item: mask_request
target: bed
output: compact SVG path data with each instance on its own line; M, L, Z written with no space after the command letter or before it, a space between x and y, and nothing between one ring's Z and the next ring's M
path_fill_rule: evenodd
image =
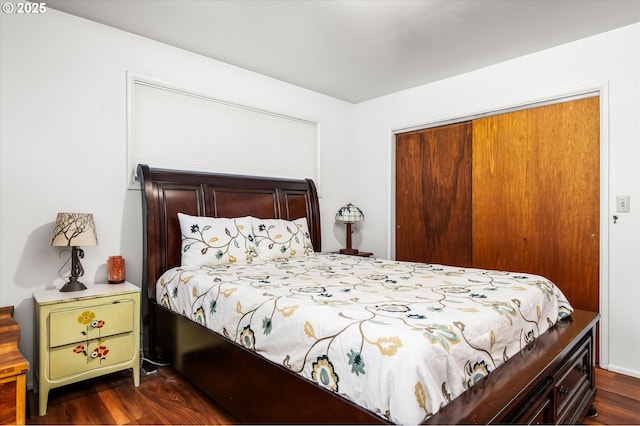
M147 358L168 363L243 423L403 423L574 423L594 409L595 386L593 349L598 314L573 309L553 283L537 275L414 263L322 253L319 200L312 180L280 179L156 169L140 164L137 171L143 187L144 268L143 273L143 347ZM222 250L216 243L227 237L232 241ZM226 235L207 234L214 229L224 229ZM451 310L456 316L447 322L442 318ZM287 234L286 245L277 239Z

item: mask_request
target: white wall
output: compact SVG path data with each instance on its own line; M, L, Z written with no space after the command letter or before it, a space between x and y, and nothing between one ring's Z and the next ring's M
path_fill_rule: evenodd
M91 212L95 216L99 246L84 248L85 284L106 281L106 260L109 255L122 254L126 259L127 279L137 285L141 285L142 257L141 191L127 190L126 149L126 71L145 76L219 99L310 119L320 124L323 250L334 250L342 245L344 229L336 225L333 217L340 206L349 201L351 188L343 184L351 175L350 147L353 138L352 117L353 105L159 43L50 9L43 15L0 14L0 122L0 306L15 305L15 317L22 328L20 350L33 362L33 291L53 286L66 257L59 258L59 249L48 246L57 211Z
M602 344L601 361L612 370L640 377L640 261L640 148L640 23L576 42L431 84L400 92L356 105L355 110L355 142L354 146L356 182L351 199L367 213L367 221L360 225L363 249L390 256L394 254L393 179L394 144L393 131L415 125L440 122L520 105L593 88L603 88L602 122L601 247L601 282ZM631 195L631 213L621 213L617 224L612 224L616 195ZM562 206L558 210L551 214L562 214Z

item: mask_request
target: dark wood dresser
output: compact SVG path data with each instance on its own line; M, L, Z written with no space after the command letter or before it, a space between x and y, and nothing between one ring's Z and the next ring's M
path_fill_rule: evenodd
M577 310L569 317L559 322L527 347L433 416L427 422L431 424L452 424L456 423L473 424L575 424L588 414L596 414L593 402L596 393L594 351L597 323L600 317L597 313Z
M18 344L20 336L20 327L13 317L14 307L0 307L0 424L24 424L26 411L26 373L29 367L28 361L23 357L18 348Z

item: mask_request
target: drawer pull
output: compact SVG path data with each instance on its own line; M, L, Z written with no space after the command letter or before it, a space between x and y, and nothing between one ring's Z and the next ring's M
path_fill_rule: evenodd
M558 392L561 396L565 396L569 394L569 389L565 387L561 386L559 387L558 388Z
M589 368L585 365L580 364L582 365L577 365L576 368L580 373L587 374L589 372Z

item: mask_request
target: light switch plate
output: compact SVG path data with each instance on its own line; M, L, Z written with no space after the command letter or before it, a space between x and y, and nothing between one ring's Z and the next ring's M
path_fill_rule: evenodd
M623 196L617 196L616 201L616 209L618 213L626 212L630 212L630 196L626 195L621 195Z

